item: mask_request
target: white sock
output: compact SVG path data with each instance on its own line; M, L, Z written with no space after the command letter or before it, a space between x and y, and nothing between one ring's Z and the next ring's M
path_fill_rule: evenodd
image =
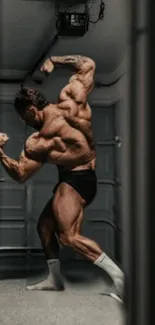
M114 282L115 282L115 280L119 278L123 280L124 279L124 275L120 268L104 253L102 253L100 257L93 263L98 266L107 272L110 277L111 277Z
M64 290L64 284L62 276L60 270L60 261L57 259L49 259L51 260L47 260L49 271L48 277L44 280L36 284L28 286L27 287L28 290Z
M64 285L63 279L61 274L60 267L60 263L59 259L50 259L48 260L47 261L48 266L49 270L49 274L48 277L51 281L55 287L63 287Z

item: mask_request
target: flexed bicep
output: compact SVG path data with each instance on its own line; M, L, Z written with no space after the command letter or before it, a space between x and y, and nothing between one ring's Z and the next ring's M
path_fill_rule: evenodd
M38 161L33 160L26 157L25 150L22 151L18 160L15 160L10 157L4 153L4 152L1 148L0 150L0 160L2 164L9 176L13 179L18 182L24 182L42 167L43 163Z
M80 88L78 89L86 93L87 96L90 91L91 91L94 85L94 78L95 70L96 66L94 61L90 59L84 61L79 70L77 70L77 73L72 76L69 81L69 83L72 85L74 92L77 86L78 87ZM81 85L81 89L80 87Z
M74 67L76 71L76 73L70 78L69 82L62 90L59 97L59 102L67 101L67 100L71 99L78 103L78 104L83 103L87 100L88 93L91 91L94 85L94 77L96 66L95 62L90 58L78 55L70 55L66 56L61 56L63 57L58 56L56 57L52 56L49 60L55 65L59 64L66 65L70 65Z

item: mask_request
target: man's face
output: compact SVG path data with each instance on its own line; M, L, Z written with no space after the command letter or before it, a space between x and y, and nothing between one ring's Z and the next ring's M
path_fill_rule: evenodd
M34 128L38 130L40 127L40 122L38 118L37 117L37 109L36 109L32 107L27 109L21 114L20 115L21 119L29 126Z

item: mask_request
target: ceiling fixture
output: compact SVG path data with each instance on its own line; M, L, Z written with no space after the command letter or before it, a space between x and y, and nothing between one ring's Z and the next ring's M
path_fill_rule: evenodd
M57 3L58 9L57 19L56 22L57 36L64 37L79 37L85 35L86 33L89 29L89 25L90 23L95 24L104 18L105 5L103 1L104 0L101 0L99 12L98 17L96 21L92 21L90 18L90 10L88 6L91 0L51 0L51 2ZM64 5L65 4L73 6L74 5L82 4L82 2L85 6L85 8L84 12L78 13L80 12L69 12L68 10L62 11L59 8L60 8L60 4ZM27 2L30 1L38 2L43 0L22 0ZM50 0L44 0L44 3L45 2L49 2Z
M84 12L78 13L80 12L74 12L60 11L59 6L58 4L58 13L57 17L56 26L58 36L77 37L85 35L89 28L89 23L91 23L96 24L98 21L103 20L104 16L105 5L103 1L101 0L100 8L98 17L96 21L92 21L90 18L89 7L88 9L88 5L87 1L85 4L85 8Z

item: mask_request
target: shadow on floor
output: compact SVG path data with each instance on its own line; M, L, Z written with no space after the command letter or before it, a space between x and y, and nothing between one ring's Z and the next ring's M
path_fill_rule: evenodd
M106 285L111 285L111 280L107 274L102 270L88 261L62 261L61 265L61 269L64 279L68 282L72 284L83 284L87 285L90 283L94 283L98 280L102 280L108 284ZM42 267L41 268L35 269L30 264L28 269L24 271L14 271L12 270L3 272L0 274L0 278L1 280L10 279L28 279L26 280L37 277L35 278L45 277L48 273L48 271L46 263L44 262Z

